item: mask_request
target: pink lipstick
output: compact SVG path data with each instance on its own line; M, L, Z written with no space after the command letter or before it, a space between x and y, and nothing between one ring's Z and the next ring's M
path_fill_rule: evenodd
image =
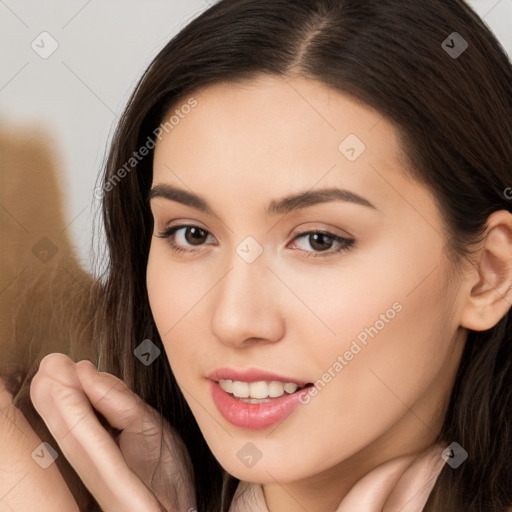
M249 369L244 371L227 368L215 370L207 376L210 381L210 389L214 403L225 420L238 427L249 429L264 429L280 423L294 411L301 403L302 395L308 394L308 388L311 384L303 380L271 373L255 369Z

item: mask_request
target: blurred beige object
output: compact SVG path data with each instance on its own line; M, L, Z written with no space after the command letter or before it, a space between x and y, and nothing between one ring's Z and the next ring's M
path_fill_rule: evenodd
M46 479L58 467L82 510L94 510L90 496L60 452L44 424L32 406L29 395L30 380L37 370L40 360L50 352L63 352L76 361L87 358L97 362L92 333L97 297L95 281L80 265L68 235L66 221L63 214L61 188L51 141L31 130L11 132L0 130L0 219L1 223L0 278L0 375L4 383L3 398L12 394L14 402L6 407L17 408L6 415L5 402L0 423L0 476L15 469L11 468L13 448L11 430L18 430L19 447L16 460L16 471L23 473L24 465L29 473L38 470L31 454L39 442L47 442L56 450L58 455L52 470L44 474ZM3 510L2 498L8 490L2 488L9 479L4 479L0 487L0 510ZM27 493L26 485L19 484L20 489ZM41 492L41 488L33 487L33 493Z

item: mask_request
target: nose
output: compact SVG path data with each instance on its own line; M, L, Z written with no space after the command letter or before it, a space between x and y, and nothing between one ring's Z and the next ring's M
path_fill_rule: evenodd
M262 257L249 265L235 254L231 269L216 287L211 324L213 333L219 341L226 345L239 348L251 346L257 343L275 343L284 337L285 327L285 321L280 303L279 282L268 268Z

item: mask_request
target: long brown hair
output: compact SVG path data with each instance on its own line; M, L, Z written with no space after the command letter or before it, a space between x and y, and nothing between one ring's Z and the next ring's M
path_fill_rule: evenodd
M433 193L445 221L449 245L455 257L463 257L483 234L488 216L495 210L512 208L505 191L512 183L512 67L504 51L482 20L461 0L221 0L188 24L156 56L136 87L115 133L103 177L102 209L109 259L105 273L101 328L97 334L101 347L100 367L123 378L141 397L163 414L183 438L194 465L199 511L226 511L238 480L226 475L211 453L177 385L166 357L159 357L151 366L144 366L132 355L135 348L147 337L164 351L151 313L146 288L146 268L153 224L147 196L152 180L152 150L146 157L130 161L134 153L151 139L170 108L192 95L193 91L215 83L248 79L262 73L303 76L325 83L379 110L397 129L412 175ZM460 512L503 512L512 505L512 354L511 315L510 311L495 327L484 332L469 331L449 408L438 440L449 443L456 440L470 455L457 470L446 465L439 477L424 510Z

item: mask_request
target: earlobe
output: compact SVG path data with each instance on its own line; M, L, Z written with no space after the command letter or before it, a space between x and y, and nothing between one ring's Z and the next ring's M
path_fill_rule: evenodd
M495 325L506 315L512 304L512 213L500 209L489 216L485 237L476 259L475 268L471 275L476 282L471 287L461 318L461 325L468 329L479 331L490 329Z

